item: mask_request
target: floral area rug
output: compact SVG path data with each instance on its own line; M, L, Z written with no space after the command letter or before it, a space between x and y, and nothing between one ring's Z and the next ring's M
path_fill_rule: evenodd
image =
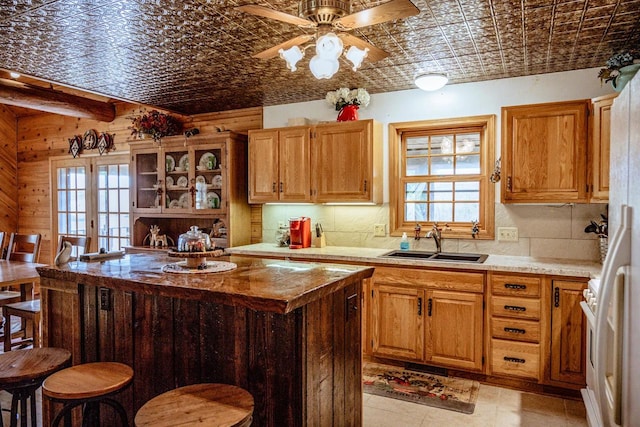
M365 363L363 367L363 392L431 406L469 414L473 413L477 399L479 387L479 382L472 380L446 377L408 370L393 366L371 363Z

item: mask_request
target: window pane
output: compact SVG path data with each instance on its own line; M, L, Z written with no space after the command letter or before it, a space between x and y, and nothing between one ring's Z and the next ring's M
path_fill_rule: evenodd
M118 212L118 190L112 189L109 190L108 199L109 211L112 212Z
M431 137L431 155L444 154L449 154L453 153L453 135L435 135Z
M77 209L76 196L76 192L74 191L68 193L68 210L71 211L76 211Z
M107 187L107 170L106 166L99 166L98 169L98 188L103 189Z
M75 170L77 171L76 184L78 189L85 189L86 187L86 182L85 169L84 167L80 167Z
M405 194L405 201L427 201L426 187L426 183L407 183L405 189L406 189Z
M125 164L124 165L120 165L119 176L119 187L122 188L129 188L129 165Z
M66 211L67 205L66 191L59 191L58 194L58 210L61 211Z
M117 214L109 214L108 218L109 224L109 235L113 236L117 236L118 234L119 222L119 215Z
M480 133L467 133L463 134L456 134L456 151L458 154L467 153L473 153L471 152L479 153L480 145Z
M86 209L86 190L79 190L77 193L77 210L80 211L85 211Z
M406 176L410 176L427 175L428 173L428 157L420 157L416 158L407 158L406 163Z
M58 168L57 179L57 185L58 189L65 189L67 185L66 179L67 173L67 172L66 168L60 168L59 170Z
M427 205L424 203L405 203L405 221L426 221L427 219L426 210L427 212Z
M129 202L129 190L127 189L123 189L119 191L120 199L120 204L119 211L124 212L128 211L130 203Z
M441 157L431 157L431 175L453 175L453 156L445 156Z
M107 235L108 231L108 226L107 215L105 214L99 214L98 217L98 231L100 235Z
M430 205L430 216L429 220L437 222L449 222L453 221L453 203L434 203Z
M472 155L456 156L456 168L455 173L456 175L471 174L480 174L480 156L475 154Z
M62 213L61 212L58 216L58 230L60 234L67 234L67 224L68 218L66 214Z
M78 234L77 231L77 216L74 212L68 215L69 221L69 234Z
M455 222L470 222L479 219L479 203L456 203L455 208Z
M128 214L121 214L120 217L120 223L121 227L120 232L120 236L124 237L128 237L130 236L129 231L129 221L130 219Z
M119 179L118 166L119 165L109 165L108 168L108 184L109 188L117 188Z
M107 191L105 190L98 190L98 211L101 212L106 212L107 210Z
M457 182L455 185L455 201L479 201L479 182Z
M411 137L406 139L406 145L407 143L406 152L407 156L428 155L428 137Z
M435 182L429 184L429 201L451 201L452 199L453 183L449 182Z
M77 188L76 181L76 168L69 168L68 181L69 189L75 189Z
M78 235L82 235L86 236L87 235L86 214L84 213L78 213L77 217L78 219L78 223L77 227Z

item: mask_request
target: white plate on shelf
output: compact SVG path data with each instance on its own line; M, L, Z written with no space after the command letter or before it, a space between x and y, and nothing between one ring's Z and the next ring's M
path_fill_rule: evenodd
M206 184L206 180L204 176L199 175L199 176L196 177L196 183L202 183Z
M178 164L182 169L182 171L188 171L189 167L189 161L188 154L184 154L180 159Z
M221 188L222 186L222 176L220 175L215 175L212 179L212 184L213 188Z
M177 200L171 200L171 202L169 204L169 208L173 209L180 208L180 202Z
M218 195L214 192L210 192L208 193L207 194L207 208L211 209L215 209L220 207L220 199Z
M179 199L180 207L184 208L188 208L189 206L189 193L185 193L181 195Z
M216 156L212 153L209 152L205 152L201 157L199 161L199 166L201 166L208 170L211 170L216 168L217 164L217 160ZM212 167L210 168L208 162L209 164L209 157L212 157Z
M180 176L177 181L177 184L179 187L186 188L188 184L188 180L187 177L183 176Z
M165 160L165 162L166 172L170 172L174 170L175 166L175 161L173 157L169 155L166 155Z
M166 183L167 187L171 187L175 185L174 182L173 178L171 176L167 176L166 179Z

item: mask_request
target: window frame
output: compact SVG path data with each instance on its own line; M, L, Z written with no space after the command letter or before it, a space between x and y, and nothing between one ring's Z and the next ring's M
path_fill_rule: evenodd
M415 222L404 222L404 191L403 184L406 179L412 180L416 177L406 177L405 172L405 153L402 141L403 134L419 132L439 133L448 132L458 132L465 129L474 128L481 128L480 165L480 173L473 177L479 177L480 192L479 203L479 231L475 239L495 239L494 225L495 219L495 186L489 179L493 171L495 160L496 138L496 115L482 115L477 116L408 122L390 123L388 128L389 142L389 194L390 236L401 236L404 231L410 235L414 232ZM437 224L442 228L442 236L449 238L472 239L471 228L471 222L463 222L451 224L446 228L442 222ZM461 182L470 180L468 175L446 175L447 181ZM430 230L433 225L432 221L420 222L423 234ZM434 181L442 180L442 176L435 176Z

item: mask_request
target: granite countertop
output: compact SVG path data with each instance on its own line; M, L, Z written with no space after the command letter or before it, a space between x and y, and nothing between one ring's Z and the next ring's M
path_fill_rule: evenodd
M224 256L209 260L237 263L237 268L229 271L216 273L168 273L162 271L163 265L180 261L162 254L130 254L122 258L99 262L87 262L75 261L62 266L41 266L36 269L41 277L156 295L216 302L229 305L241 305L255 310L279 313L287 313L340 289L354 281L371 277L374 269L363 266L292 262L280 260L237 256ZM46 288L46 282L41 285Z
M374 266L413 267L484 271L497 271L591 278L598 277L602 268L601 264L594 262L565 259L539 258L530 257L495 255L489 255L484 263L477 263L442 261L427 261L415 259L380 257L390 251L389 249L354 247L327 246L323 248L290 249L286 247L281 247L268 243L261 243L229 248L225 250L231 254L283 258L290 260L309 260L323 262L346 262Z

